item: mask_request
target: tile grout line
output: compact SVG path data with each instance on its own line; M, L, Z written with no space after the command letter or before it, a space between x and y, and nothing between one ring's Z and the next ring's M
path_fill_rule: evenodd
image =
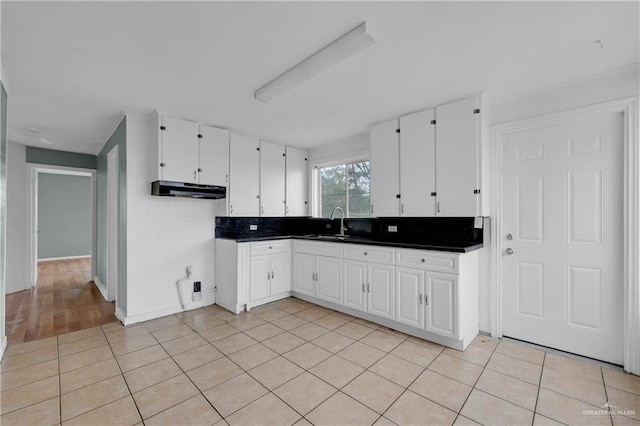
M542 379L544 372L544 367L546 360L546 351L543 356L543 360L541 368L540 377L538 383L538 388L536 394L536 400L534 406L534 416L532 420L532 426L535 419L537 412L540 390L542 389L541 385Z

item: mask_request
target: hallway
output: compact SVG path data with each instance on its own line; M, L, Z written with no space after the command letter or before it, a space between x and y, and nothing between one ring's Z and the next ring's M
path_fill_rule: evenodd
M114 304L106 301L90 279L90 257L66 260L39 262L38 269L38 284L36 288L6 295L6 332L8 343L26 342L73 331L81 330L116 321L114 313Z

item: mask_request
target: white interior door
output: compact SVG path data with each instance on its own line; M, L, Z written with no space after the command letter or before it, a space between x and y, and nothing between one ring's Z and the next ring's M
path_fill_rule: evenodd
M623 113L608 113L582 119L505 135L503 150L503 226L503 335L618 364L623 361Z

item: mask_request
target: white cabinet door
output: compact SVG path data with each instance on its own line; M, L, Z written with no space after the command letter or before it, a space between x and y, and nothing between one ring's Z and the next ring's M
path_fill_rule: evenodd
M479 97L473 97L441 106L436 108L436 128L437 136L436 147L437 216L478 216L479 210L480 195L474 192L479 189L479 159L480 125L479 114L473 112L479 107Z
M197 183L198 153L198 124L189 121L166 116L162 116L162 125L165 129L160 131L162 159L161 162L161 180L181 182Z
M321 256L316 256L316 280L317 284L316 291L316 296L325 300L340 304L341 302L342 278L342 259L333 258Z
M396 267L396 321L420 328L424 328L424 272L420 270L406 268Z
M262 140L260 144L260 215L264 217L281 217L285 215L285 146L275 144Z
M293 287L295 291L308 295L314 296L315 268L315 256L308 254L298 253L294 253L293 260L294 263L293 268L294 273L293 278Z
M260 177L259 170L260 159L259 140L244 136L231 133L230 138L230 179L228 192L229 206L229 212L231 216L241 216L255 217L259 216L259 181Z
M368 312L383 317L390 319L395 319L395 285L394 266L388 265L368 263L368 283L367 287L368 293Z
M270 279L271 275L270 260L268 255L262 256L252 256L250 262L251 266L250 287L250 300L256 300L270 296Z
M399 179L399 145L398 120L396 119L370 126L370 142L371 146L370 157L370 185L371 215L376 217L393 216L399 216L399 200L396 195L400 194Z
M286 193L286 203L285 216L308 216L308 178L309 176L307 151L287 146L286 149L286 177L285 181Z
M227 186L228 182L229 164L229 131L208 126L199 125L199 141L199 184Z
M285 292L291 291L291 275L290 252L280 253L270 255L271 275L271 282L270 293L273 295Z
M435 195L436 187L435 182L436 174L435 151L435 125L431 123L434 119L434 110L432 109L400 117L400 186L401 202L400 215L410 217L428 217L435 216Z
M366 275L367 269L367 264L364 262L344 259L343 264L343 284L344 288L343 295L343 305L352 308L362 311L366 311L366 304L367 300L366 295L366 285L367 279Z
M425 285L426 291L426 320L425 329L429 331L450 337L457 337L456 322L456 302L457 276L427 272Z

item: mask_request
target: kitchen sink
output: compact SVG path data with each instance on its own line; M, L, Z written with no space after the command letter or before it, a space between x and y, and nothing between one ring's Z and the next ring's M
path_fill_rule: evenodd
M310 235L305 235L305 237L318 238L318 239L334 241L342 241L349 238L349 235L339 236L341 235L321 235L314 234Z

